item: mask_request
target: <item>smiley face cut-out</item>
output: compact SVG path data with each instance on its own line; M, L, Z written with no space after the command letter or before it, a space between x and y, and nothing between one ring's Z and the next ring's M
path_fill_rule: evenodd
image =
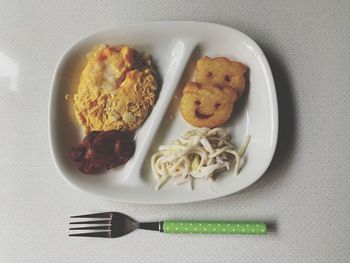
M228 86L232 88L237 92L238 96L240 96L243 94L245 87L245 74L248 68L243 64L239 62L231 61L224 57L211 58L207 57L203 57L197 61L195 74L196 82L203 84L210 84L224 86Z
M182 115L187 122L196 127L206 127L211 128L219 126L228 120L232 112L234 103L237 98L237 92L233 89L229 87L225 87L211 84L200 84L196 82L189 82L184 88L182 97L180 103L180 108Z

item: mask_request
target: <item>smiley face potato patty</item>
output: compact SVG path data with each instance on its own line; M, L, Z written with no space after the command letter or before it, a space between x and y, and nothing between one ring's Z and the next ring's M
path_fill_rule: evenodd
M208 128L216 127L227 121L232 112L234 102L237 98L237 93L233 89L210 84L201 84L194 82L188 82L184 89L180 104L180 110L185 120L192 125L198 127L210 127Z
M196 66L196 70L195 74L196 82L204 84L204 83L217 85L224 86L228 86L234 89L240 97L243 93L245 88L245 74L248 68L243 64L238 62L232 61L224 57L211 58L207 57L203 57L197 61Z
M226 122L229 118L233 110L234 104L238 97L241 96L245 88L245 74L247 67L241 63L232 61L224 57L211 58L207 57L202 57L196 62L195 77L195 82L189 82L184 88L182 97L180 103L180 110L185 120L190 124L197 127L206 127L211 128L219 126Z

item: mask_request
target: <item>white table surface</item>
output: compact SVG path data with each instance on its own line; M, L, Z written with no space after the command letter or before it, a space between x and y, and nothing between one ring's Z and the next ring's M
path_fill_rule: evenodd
M349 262L350 252L350 154L350 110L350 1L345 1L175 1L104 1L96 4L92 1L2 1L0 3L0 182L0 262L294 262ZM188 204L163 206L123 204L104 200L74 190L62 180L55 169L49 152L47 115L49 90L54 69L59 58L69 45L84 35L116 25L157 20L193 20L213 22L231 26L249 35L262 47L272 67L278 95L280 115L280 131L279 142L273 162L266 174L256 183L242 192L217 200ZM67 238L69 215L108 210L125 212L140 220L176 218L193 219L257 219L272 222L277 226L276 231L265 237L168 235L144 231L138 231L122 238L112 240Z

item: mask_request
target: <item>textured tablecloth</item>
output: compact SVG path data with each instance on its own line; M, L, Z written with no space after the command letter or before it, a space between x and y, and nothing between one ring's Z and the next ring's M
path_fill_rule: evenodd
M350 262L350 164L349 160L350 98L350 1L342 1L168 1L102 1L97 4L92 1L1 1L0 2L0 165L0 262L255 262ZM160 20L191 20L213 22L233 27L252 37L263 49L271 65L277 88L280 116L280 132L277 150L270 168L258 182L241 192L221 199L189 204L161 206L121 204L78 192L67 185L60 177L51 159L48 141L48 98L53 72L59 58L69 45L86 34L121 24ZM138 231L119 239L109 240L68 238L68 215L106 210L113 210L127 213L140 220L175 218L192 219L258 219L274 223L277 231L265 237L170 235L144 231Z

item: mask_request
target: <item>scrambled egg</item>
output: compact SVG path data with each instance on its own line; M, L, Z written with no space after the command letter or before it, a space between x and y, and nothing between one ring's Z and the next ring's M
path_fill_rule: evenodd
M92 50L87 56L88 61L81 75L78 91L74 96L74 108L76 117L80 124L83 126L85 133L95 130L103 131L112 130L134 131L142 125L154 105L156 100L157 82L149 54L143 56L134 49L128 46L114 47L110 47L106 45L99 45Z

